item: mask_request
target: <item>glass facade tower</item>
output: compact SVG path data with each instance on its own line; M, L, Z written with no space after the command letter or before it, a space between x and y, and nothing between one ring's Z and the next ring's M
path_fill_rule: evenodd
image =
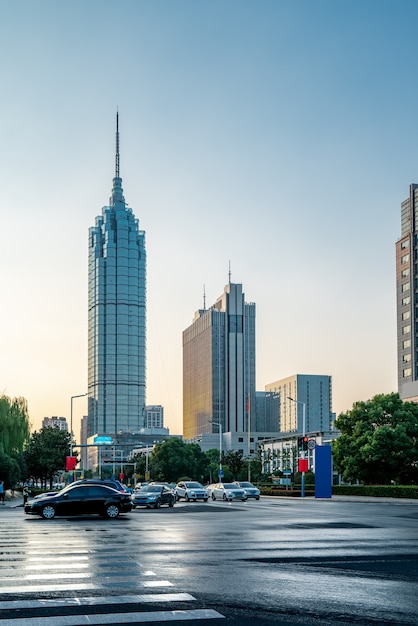
M145 232L139 229L139 222L125 202L119 168L119 119L116 115L116 163L112 194L108 206L103 207L101 215L96 218L95 226L89 229L88 337L88 434L116 434L122 432L137 432L144 427L146 396L146 265Z
M255 303L246 303L241 284L228 283L222 295L211 308L197 311L192 325L183 332L183 437L188 441L208 432L218 433L220 423L224 432L247 432L249 407L256 407L255 378Z
M398 389L401 399L418 400L418 260L418 184L411 184L409 190L409 196L401 205L401 236L396 245L396 282L397 304L397 349L398 371Z

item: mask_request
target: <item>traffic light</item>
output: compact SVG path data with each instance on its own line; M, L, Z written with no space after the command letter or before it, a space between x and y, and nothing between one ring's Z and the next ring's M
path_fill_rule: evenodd
M302 449L303 451L307 451L308 450L308 446L309 438L308 436L304 436L302 439Z
M298 436L297 439L297 447L298 451L302 451L303 449L303 437Z

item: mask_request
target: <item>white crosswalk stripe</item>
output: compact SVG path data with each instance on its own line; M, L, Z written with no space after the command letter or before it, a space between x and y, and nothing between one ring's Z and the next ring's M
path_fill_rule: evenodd
M26 529L23 520L15 528L3 529L0 538L0 626L25 626L29 623L33 626L75 626L131 623L174 622L220 619L224 616L212 609L192 608L197 599L188 593L174 592L172 581L160 578L141 564L139 551L135 557L128 541L121 541L111 532L106 534L106 541L102 541L103 534L99 530L87 533L83 525L71 529L71 535L66 535L64 527L60 526L56 534L51 533L52 528ZM162 610L162 604L169 605L171 610ZM146 605L155 605L154 610L145 609ZM109 612L102 611L104 607L109 607Z

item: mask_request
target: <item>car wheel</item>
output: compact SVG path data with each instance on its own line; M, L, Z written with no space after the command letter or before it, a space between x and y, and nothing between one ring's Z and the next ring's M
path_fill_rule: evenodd
M256 496L256 500L259 500L261 498L258 496Z
M227 500L227 497L225 493L223 495L223 500Z
M118 506L115 504L109 504L105 509L105 516L110 519L114 519L118 517L120 512Z
M186 494L185 499L188 503L190 499L188 495L188 494Z
M173 501L172 499L169 503L169 507L173 507L175 502L174 498Z
M154 507L155 509L156 507L156 509L161 507L161 501L158 499L155 504Z
M216 498L213 492L211 496L212 498L212 500L216 500Z
M208 498L204 498L204 502L207 502L208 500Z
M42 515L43 519L53 519L55 516L55 510L53 506L51 505L45 505L42 509Z
M247 498L243 498L242 501L245 502L247 501Z

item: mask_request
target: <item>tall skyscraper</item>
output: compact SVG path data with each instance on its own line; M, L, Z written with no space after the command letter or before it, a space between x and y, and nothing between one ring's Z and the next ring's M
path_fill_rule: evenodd
M409 190L409 196L401 205L401 236L396 245L396 283L397 305L397 345L398 367L398 391L402 399L418 400L418 299L418 266L416 262L418 246L418 184L411 184Z
M255 412L255 303L245 303L242 285L229 282L223 293L212 307L197 311L192 324L183 333L183 437L187 440L194 439L203 433L219 433L219 423L223 432L247 432L251 406Z
M146 395L146 265L145 232L139 229L139 221L125 202L120 174L119 131L119 117L117 113L116 118L116 155L112 194L108 206L103 207L101 215L96 218L95 226L89 229L88 339L88 435L98 434L102 435L126 432L135 432L144 427Z

